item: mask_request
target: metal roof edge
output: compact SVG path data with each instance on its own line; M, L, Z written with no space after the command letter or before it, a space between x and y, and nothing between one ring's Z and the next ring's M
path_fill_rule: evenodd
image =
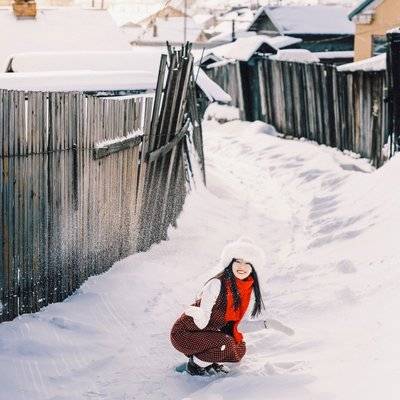
M376 0L364 0L357 6L352 10L348 16L348 18L351 22L353 18L361 12L368 6Z

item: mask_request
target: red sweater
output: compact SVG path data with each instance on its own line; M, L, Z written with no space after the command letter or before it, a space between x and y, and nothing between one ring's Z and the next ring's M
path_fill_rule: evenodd
M234 306L233 296L229 282L227 282L227 305L225 315L225 322L234 321L233 328L233 336L236 342L239 343L243 340L243 336L241 332L239 332L237 328L241 320L247 309L249 304L254 281L252 277L250 276L244 280L235 277L236 284L238 289L241 300L241 306L235 311Z

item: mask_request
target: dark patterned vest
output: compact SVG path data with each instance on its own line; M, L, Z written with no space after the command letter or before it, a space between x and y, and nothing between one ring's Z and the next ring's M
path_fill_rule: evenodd
M224 288L224 286L221 278L215 278L220 280L221 284L221 288L220 292L212 309L209 322L205 328L205 330L222 331L232 336L233 336L232 332L233 322L228 323L225 321L226 301L222 295ZM200 306L201 302L201 299L198 299L191 305L196 306Z

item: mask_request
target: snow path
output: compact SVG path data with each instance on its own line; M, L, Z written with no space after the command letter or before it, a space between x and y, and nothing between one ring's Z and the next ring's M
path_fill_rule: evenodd
M265 124L235 121L222 125L209 121L204 124L208 188L200 188L189 196L177 228L169 231L170 240L153 246L148 252L136 254L115 264L112 269L100 276L92 277L72 296L62 303L54 304L35 314L22 316L12 322L0 324L0 400L161 399L175 400L342 399L397 399L399 392L397 360L400 356L398 341L398 322L392 322L400 304L397 246L400 196L393 183L398 174L400 161L397 157L379 171L373 172L365 160L351 158L334 149L307 142L286 140L264 134L268 128ZM170 328L185 306L190 304L203 283L216 271L215 265L224 244L242 234L254 236L264 248L269 258L267 268L259 273L264 284L264 298L270 315L295 328L296 334L290 338L270 330L247 334L248 352L240 364L232 366L232 374L223 378L191 377L173 372L173 367L184 359L169 343Z

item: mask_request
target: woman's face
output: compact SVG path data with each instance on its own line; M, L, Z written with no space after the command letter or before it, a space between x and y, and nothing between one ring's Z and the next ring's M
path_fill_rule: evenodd
M250 264L246 261L240 258L239 259L235 259L235 260L232 265L233 274L237 277L237 278L242 280L247 278L250 274L252 272L252 268Z

